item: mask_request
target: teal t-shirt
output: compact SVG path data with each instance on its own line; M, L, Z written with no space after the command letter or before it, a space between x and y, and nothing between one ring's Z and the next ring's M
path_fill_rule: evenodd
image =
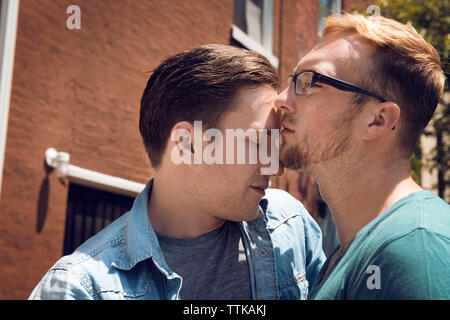
M325 263L309 295L310 299L450 299L450 205L440 198L428 191L415 192L399 200L358 232L351 243L321 281L323 273L326 269L329 261Z

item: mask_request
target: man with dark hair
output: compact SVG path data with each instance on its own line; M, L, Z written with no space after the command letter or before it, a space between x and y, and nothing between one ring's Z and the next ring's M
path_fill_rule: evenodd
M387 18L347 14L333 16L327 19L323 39L296 66L290 85L279 96L275 104L282 112L281 120L283 144L280 150L280 160L288 168L308 171L315 176L323 198L330 208L336 224L340 244L329 257L314 285L310 297L314 299L450 299L450 206L439 197L421 188L411 177L409 159L422 132L434 113L443 90L445 81L438 53L411 27Z
M274 106L278 79L275 71L266 58L257 53L225 45L207 45L166 58L153 72L142 96L139 128L155 175L136 199L131 210L79 247L73 254L63 257L51 268L31 294L29 299L305 299L308 292L308 283L313 282L325 259L322 249L320 229L299 201L282 190L268 189L270 175L279 174L277 140L279 132L279 115Z

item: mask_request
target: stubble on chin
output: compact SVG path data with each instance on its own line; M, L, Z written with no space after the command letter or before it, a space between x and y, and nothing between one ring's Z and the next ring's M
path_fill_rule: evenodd
M280 164L286 168L293 170L304 170L309 171L311 167L317 164L333 160L343 155L350 149L351 141L351 133L352 123L356 116L355 112L351 108L341 114L338 121L334 122L332 131L328 136L328 141L323 144L316 141L311 136L307 135L300 137L296 136L293 145L286 145L286 141L282 140L280 151ZM296 128L296 122L286 115L281 119Z
M308 155L304 152L307 148L301 149L299 144L292 146L284 146L280 151L280 164L286 168L291 170L295 170L306 169L308 162Z
M289 146L283 145L280 151L280 164L286 168L293 170L304 170L308 171L313 165L333 160L341 156L349 149L350 143L350 133L342 131L336 134L336 138L328 143L323 148L319 143L315 143L308 137L306 137L301 141L297 138L294 146Z

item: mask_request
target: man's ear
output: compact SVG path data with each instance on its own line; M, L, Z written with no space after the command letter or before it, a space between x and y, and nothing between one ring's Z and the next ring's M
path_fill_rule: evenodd
M180 163L188 164L192 164L192 157L194 153L193 147L194 133L194 128L192 124L186 121L182 121L175 124L172 128L170 136L171 154L172 161L176 164L182 164Z
M364 134L362 139L367 141L376 139L386 134L395 130L398 125L401 111L399 107L396 103L390 102L383 102L385 103L380 103L368 110L368 119Z

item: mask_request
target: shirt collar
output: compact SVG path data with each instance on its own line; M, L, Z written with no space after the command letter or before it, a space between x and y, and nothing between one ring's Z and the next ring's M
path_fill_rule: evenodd
M152 189L154 179L152 178L146 185L142 192L136 197L127 220L124 227L124 242L118 257L112 264L116 268L124 270L131 270L135 265L144 260L151 258L157 266L169 279L173 273L169 268L164 260L161 250L158 243L157 237L150 222L148 212L148 202Z

